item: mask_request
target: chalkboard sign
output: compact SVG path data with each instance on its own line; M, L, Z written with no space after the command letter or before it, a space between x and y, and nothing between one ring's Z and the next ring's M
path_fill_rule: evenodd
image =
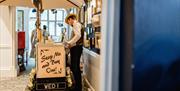
M63 77L67 76L65 74L65 50L63 45L59 45L47 44L39 44L37 48L37 78L52 78Z

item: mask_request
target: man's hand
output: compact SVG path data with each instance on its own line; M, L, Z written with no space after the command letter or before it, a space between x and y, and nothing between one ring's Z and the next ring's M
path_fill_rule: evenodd
M70 43L69 45L68 43L65 47L70 49L71 47Z
M64 43L65 48L69 48L70 50L71 46L69 43L65 42Z

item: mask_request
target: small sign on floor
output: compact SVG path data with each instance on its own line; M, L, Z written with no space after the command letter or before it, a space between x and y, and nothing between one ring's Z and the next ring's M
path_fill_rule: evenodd
M39 44L37 47L37 62L36 66L37 71L36 80L36 91L65 91L66 87L66 72L65 67L66 69L65 54L65 49L63 45L44 44Z

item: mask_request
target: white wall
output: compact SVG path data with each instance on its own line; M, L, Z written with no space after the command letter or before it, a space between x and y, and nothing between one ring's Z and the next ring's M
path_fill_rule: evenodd
M3 77L16 77L17 75L17 68L16 53L17 51L16 44L17 38L16 40L15 23L15 7L11 7L5 6L0 5L0 78Z
M100 65L101 63L100 68L100 90L98 91L120 91L119 85L123 85L125 84L120 84L119 81L120 76L119 75L120 70L119 69L120 65L120 61L119 57L120 53L119 50L120 44L119 40L120 41L120 4L121 0L102 0L102 20L101 18L102 24L101 33L102 37L101 55L100 60L101 58ZM131 91L129 90L123 90L126 91ZM127 0L123 0L125 1Z

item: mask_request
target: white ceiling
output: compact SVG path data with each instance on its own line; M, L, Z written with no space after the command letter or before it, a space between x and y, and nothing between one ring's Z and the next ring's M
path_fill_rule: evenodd
M74 7L78 8L73 4L71 3L66 0L42 0L43 4L43 9L47 9L58 8L63 8L67 9L68 8ZM0 4L1 5L15 6L28 7L33 8L34 7L31 1L33 0L7 0L1 3ZM81 6L84 2L84 0L68 0L74 3L78 6Z

